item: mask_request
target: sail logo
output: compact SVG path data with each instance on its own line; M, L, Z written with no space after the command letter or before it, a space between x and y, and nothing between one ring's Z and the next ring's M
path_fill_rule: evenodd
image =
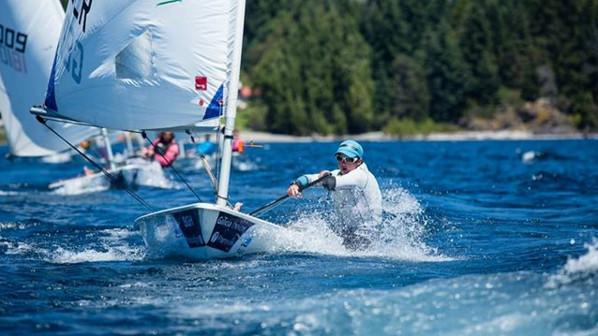
M196 76L195 79L195 89L198 90L203 91L207 90L207 77L203 76Z
M27 73L27 68L25 54L27 43L28 35L17 31L9 27L0 24L0 63L6 65L19 72Z

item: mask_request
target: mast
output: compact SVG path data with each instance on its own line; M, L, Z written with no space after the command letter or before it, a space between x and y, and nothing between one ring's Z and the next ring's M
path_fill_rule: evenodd
M125 132L127 133L124 133L126 145L127 157L132 157L135 153L131 137L131 135L129 132Z
M224 207L227 203L231 165L233 132L235 125L236 110L237 106L238 88L240 73L240 69L244 23L245 7L245 0L238 2L237 16L235 23L234 43L232 54L232 66L230 79L228 89L228 95L226 104L224 136L223 148L220 171L220 178L219 182L216 203Z
M107 130L108 129L102 127L101 132L104 142L106 148L107 158L109 165L109 169L113 171L115 170L115 167L113 155L110 141L108 137Z

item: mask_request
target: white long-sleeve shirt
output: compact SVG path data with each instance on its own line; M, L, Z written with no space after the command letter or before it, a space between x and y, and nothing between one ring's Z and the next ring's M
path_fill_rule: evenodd
M348 173L343 175L339 169L330 172L335 177L336 183L335 190L331 191L331 196L334 203L335 211L338 218L331 228L337 233L342 234L347 232L370 236L376 225L380 223L382 215L382 198L380 189L376 179L373 174L369 171L366 164L363 163L356 168ZM319 178L319 174L305 175L310 183Z

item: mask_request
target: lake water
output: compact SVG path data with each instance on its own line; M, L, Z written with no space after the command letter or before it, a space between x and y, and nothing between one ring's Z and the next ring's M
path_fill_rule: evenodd
M142 239L132 222L146 211L123 190L107 190L77 195L49 191L48 184L80 173L84 163L78 160L55 165L32 160L0 161L0 333L4 335L43 334L73 335L148 334L385 335L548 335L598 335L598 140L562 141L398 142L364 142L366 162L382 188L385 211L395 215L381 227L381 239L368 251L356 253L345 250L326 227L330 210L325 190L315 188L305 191L302 199L290 200L263 216L268 220L306 233L306 239L291 248L228 260L198 261L146 258ZM236 161L231 183L231 199L242 202L248 212L284 194L290 180L304 173L334 168L336 143L310 143L306 144L271 144L262 149L250 148ZM136 191L148 203L161 209L197 201L191 192L177 182L167 189L142 187ZM175 164L204 201L212 198L209 180L192 159L181 159ZM0 147L2 157L9 149Z

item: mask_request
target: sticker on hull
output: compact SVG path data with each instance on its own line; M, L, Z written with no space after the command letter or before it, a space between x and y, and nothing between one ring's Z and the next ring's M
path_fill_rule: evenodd
M190 248L200 247L206 245L204 240L202 236L200 222L199 218L198 213L195 208L190 210L184 211L172 214L178 224Z
M222 212L218 216L213 232L207 244L207 245L216 249L228 252L238 240L254 223L244 219Z

